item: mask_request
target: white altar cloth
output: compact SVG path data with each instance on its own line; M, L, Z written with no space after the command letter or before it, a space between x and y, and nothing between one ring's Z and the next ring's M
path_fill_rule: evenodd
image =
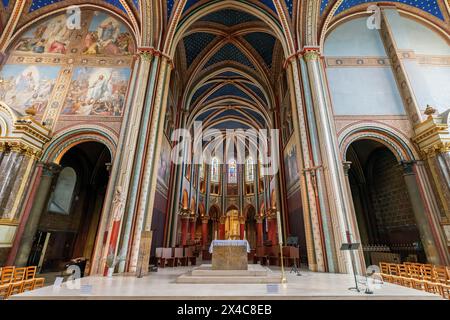
M213 247L216 246L245 246L247 250L248 254L251 250L250 246L247 240L213 240L211 243L209 250L209 253L213 253Z

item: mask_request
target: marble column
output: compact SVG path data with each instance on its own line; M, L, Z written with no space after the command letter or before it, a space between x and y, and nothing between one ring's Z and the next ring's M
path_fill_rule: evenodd
M9 218L13 220L16 220L20 218L20 212L25 199L24 199L31 175L36 162L36 154L31 150L25 150L22 156L20 163L17 164L19 167L16 175L14 179L14 183L10 190L11 195L8 200L5 207L5 213L8 214Z
M17 146L13 146L6 151L3 159L0 165L0 173L1 171L0 180L0 218L7 219L11 219L12 217L11 212L6 211L8 202L11 200L12 191L14 187L14 185L18 183L16 179L20 170L22 161L24 157L24 150Z
M428 215L428 211L425 206L420 189L419 188L416 174L414 168L416 162L410 161L403 161L401 164L403 168L403 174L409 196L412 206L413 211L419 231L422 244L429 263L437 265L441 264L440 258L432 228L433 223Z
M26 266L33 242L33 240L38 228L41 216L46 207L54 178L60 172L60 166L54 163L42 164L42 174L37 192L33 201L33 205L29 214L15 259L15 264L17 267Z

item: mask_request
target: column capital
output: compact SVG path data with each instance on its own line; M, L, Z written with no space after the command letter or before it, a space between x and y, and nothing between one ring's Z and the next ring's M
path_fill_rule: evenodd
M416 161L408 161L404 160L399 162L402 167L404 176L405 175L413 175L415 174L414 170L414 166L416 163Z
M189 219L189 218L191 214L191 210L186 208L180 208L179 213L178 213L181 218L184 219Z
M150 61L155 57L161 57L167 60L167 61L173 70L174 69L174 65L173 61L171 57L165 53L152 47L139 47L137 51L137 55L140 56L143 60Z
M52 177L60 172L62 168L59 164L53 163L38 162L38 166L42 166L43 169L42 174L44 176Z
M321 56L320 48L318 47L304 47L302 51L302 54L305 61L312 61L319 60Z
M413 140L419 147L422 157L426 159L434 157L438 154L450 152L450 131L447 118L436 114L436 109L428 104L424 114L428 116L426 120L418 124L414 128L415 134L416 134Z
M349 171L351 167L352 162L350 161L343 161L344 174L347 176L348 176Z
M202 224L208 224L208 223L210 219L210 218L207 214L206 216L202 216L201 218Z

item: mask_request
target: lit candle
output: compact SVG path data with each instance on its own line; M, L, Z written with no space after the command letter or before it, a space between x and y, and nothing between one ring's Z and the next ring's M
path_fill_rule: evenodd
M282 239L282 235L281 220L281 216L279 211L277 211L277 219L278 231L278 235L279 243L281 244L283 243Z

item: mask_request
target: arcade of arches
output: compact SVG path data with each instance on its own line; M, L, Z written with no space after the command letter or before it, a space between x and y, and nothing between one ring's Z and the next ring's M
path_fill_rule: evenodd
M284 0L166 1L143 0L99 1L95 0L27 1L3 0L0 4L0 258L0 265L38 265L42 272L59 270L71 258L86 257L88 274L105 274L108 257L116 257L115 273L146 271L157 247L195 246L208 259L207 250L213 239L247 239L253 252L259 247L277 244L279 239L298 245L303 265L313 271L345 273L352 271L350 252L340 251L341 244L350 241L363 243L355 254L358 273L377 260L375 252L384 251L406 261L450 264L450 90L450 4L444 0L428 1L426 5L410 1ZM72 4L79 5L80 11L67 11Z

